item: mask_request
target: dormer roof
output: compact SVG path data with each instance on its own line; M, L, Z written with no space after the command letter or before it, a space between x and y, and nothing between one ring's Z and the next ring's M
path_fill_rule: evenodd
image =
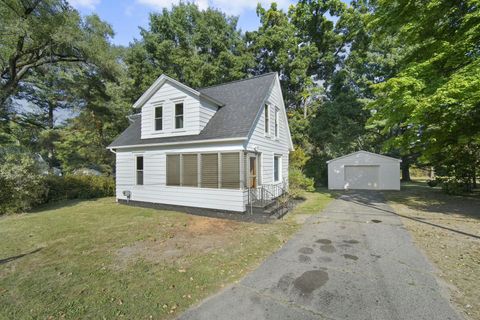
M165 82L168 82L183 89L188 92L200 99L204 99L220 107L224 105L224 103L216 99L211 97L207 94L203 93L183 84L180 82L165 75L161 75L142 95L133 105L133 108L140 109L155 93Z

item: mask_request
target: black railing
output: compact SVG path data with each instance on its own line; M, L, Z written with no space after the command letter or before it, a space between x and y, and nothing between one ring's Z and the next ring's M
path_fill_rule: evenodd
M248 194L248 205L250 208L250 213L253 213L253 207L260 207L264 208L268 205L271 205L271 212L277 212L280 210L289 210L291 202L290 201L290 196L288 192L288 184L285 180L281 183L273 184L267 184L259 186L255 188L250 188L247 190Z

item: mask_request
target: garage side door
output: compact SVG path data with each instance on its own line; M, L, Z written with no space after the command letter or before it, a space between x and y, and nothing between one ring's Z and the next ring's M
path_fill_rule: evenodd
M379 166L366 166L357 165L355 166L345 166L345 188L350 189L377 189L379 186Z

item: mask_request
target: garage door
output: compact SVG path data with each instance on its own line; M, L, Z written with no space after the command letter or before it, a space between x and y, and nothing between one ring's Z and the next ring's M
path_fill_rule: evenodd
M379 166L361 166L358 165L354 166L345 166L345 188L350 189L378 189L379 185Z

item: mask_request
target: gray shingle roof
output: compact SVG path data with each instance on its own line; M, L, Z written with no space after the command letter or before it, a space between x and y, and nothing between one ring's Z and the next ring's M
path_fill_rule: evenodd
M147 144L154 144L182 142L215 139L221 139L242 137L246 137L249 133L254 123L256 117L269 92L275 78L276 73L268 73L263 75L246 79L209 87L198 89L198 91L226 104L218 110L205 127L198 135L178 136L158 138L141 139L141 117L132 117L133 123L110 144L109 148Z

